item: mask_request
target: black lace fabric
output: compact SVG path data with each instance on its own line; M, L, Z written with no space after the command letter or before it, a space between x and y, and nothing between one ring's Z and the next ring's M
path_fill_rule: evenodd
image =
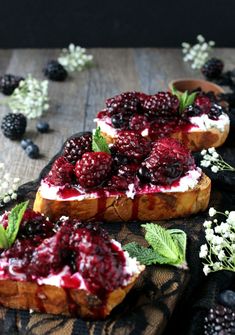
M205 241L203 223L207 217L207 213L201 213L190 217L176 220L160 221L156 222L166 227L174 227L184 230L187 234L187 258L189 271L169 266L149 266L126 297L124 301L112 311L110 316L100 321L85 321L79 318L71 318L27 311L8 309L0 306L0 334L35 335L58 335L62 334L71 335L79 334L86 335L90 334L99 335L125 335L130 334L134 335L187 334L199 335L203 334L203 318L208 309L214 304L216 294L219 289L228 287L234 278L232 274L223 272L212 274L207 277L203 274L201 261L198 256L200 247ZM112 236L123 244L134 240L145 246L144 233L139 222L131 222L127 223L103 224ZM210 205L219 210L234 209L235 199L235 194L232 187L227 189L223 187L217 176L212 176L212 192ZM41 179L48 173L53 162L60 153L58 153L41 172L38 179L20 186L18 202L29 199L32 206ZM235 164L235 148L229 143L221 150L221 154L228 155L231 164ZM2 209L9 209L16 204L12 203ZM230 180L234 179L233 174Z

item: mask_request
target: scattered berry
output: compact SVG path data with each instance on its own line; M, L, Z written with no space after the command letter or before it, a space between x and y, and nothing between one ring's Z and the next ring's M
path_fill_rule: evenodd
M30 139L22 139L21 142L21 146L24 150L28 147L26 146L33 144L33 141Z
M114 176L116 175L112 176L108 183L108 186L113 189L116 190L127 190L128 188L128 182L126 178L121 176Z
M223 335L235 334L235 312L228 308L226 308L220 305L215 305L217 306L209 310L208 316L205 317L204 326L204 335Z
M111 114L122 113L126 111L129 111L133 113L137 113L142 111L141 101L142 97L143 94L141 94L137 92L126 92L119 95L113 97L106 100L106 105L108 109Z
M19 76L15 76L10 74L5 74L5 75L0 77L0 92L1 92L6 95L11 95L14 91L19 85L20 81L24 80L24 78Z
M142 181L146 180L150 180L151 184L161 185L170 184L174 181L178 179L182 176L189 170L195 168L194 158L191 155L189 150L176 140L171 138L164 138L155 142L152 151L150 155L142 164L142 169L139 169L138 175Z
M108 153L102 152L90 152L83 154L82 159L78 160L75 166L75 172L78 181L81 186L86 187L92 187L100 185L104 181L106 180L111 170L112 161L112 157Z
M92 151L92 136L91 132L82 133L82 134L83 135L69 139L65 144L63 154L70 163L75 164L82 156L85 152L89 152Z
M140 131L150 126L149 125L149 124L147 116L143 115L139 115L137 114L132 116L129 122L129 127L131 130Z
M210 109L209 113L208 114L209 118L213 120L218 120L219 116L223 113L223 109L220 105L214 104L213 104Z
M25 131L27 124L27 120L25 116L22 114L20 113L16 114L10 113L5 116L4 116L2 121L1 128L5 137L15 140L21 138Z
M41 133L46 133L48 132L50 127L49 125L50 124L45 121L39 121L36 126L37 130Z
M203 94L201 95L199 95L195 98L194 105L200 108L203 114L204 113L208 113L211 107L211 102L210 98Z
M204 76L209 79L215 79L219 77L222 73L224 65L224 63L219 59L215 58L211 58L202 66L201 71Z
M158 92L157 94L150 96L145 100L144 105L146 112L150 117L155 117L167 115L173 115L178 113L179 101L177 97L169 92Z
M74 166L66 160L66 158L62 156L60 156L60 157L56 159L47 177L47 181L52 184L57 186L61 186L67 184L67 183L71 183L74 176Z
M118 153L127 157L130 159L134 159L138 160L142 159L146 156L147 156L151 149L148 140L140 135L140 134L136 133L133 131L121 131L118 135L118 136L114 145L114 146Z
M26 147L25 151L28 156L33 159L35 159L39 157L39 147L35 144L30 144Z
M219 295L218 299L220 303L221 304L226 307L228 307L234 310L235 310L235 292L231 290L226 290L222 292Z
M46 67L43 71L46 77L47 77L51 80L56 81L64 81L67 77L68 74L64 67L56 60L52 60L47 63Z

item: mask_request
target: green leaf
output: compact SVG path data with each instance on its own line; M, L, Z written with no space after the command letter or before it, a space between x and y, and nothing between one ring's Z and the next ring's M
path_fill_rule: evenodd
M29 201L27 201L19 204L12 209L8 217L8 225L6 231L6 236L8 241L8 245L11 246L14 242L18 233L19 227L23 216L28 205Z
M127 251L129 253L130 257L135 257L140 263L145 265L158 264L166 264L168 263L168 259L160 255L155 251L151 248L148 248L141 246L135 242L131 242L124 246L123 249Z
M188 96L186 104L186 107L192 104L193 104L194 101L197 94L197 92L194 92Z
M172 238L178 249L179 261L179 263L185 263L186 261L186 252L187 236L185 232L179 229L169 229L168 231L170 234Z
M0 248L4 248L5 249L9 247L9 245L8 240L6 235L6 231L3 226L4 225L0 224Z
M172 238L170 233L165 229L159 225L151 223L147 223L147 224L142 225L146 230L145 238L150 245L151 245L155 252L156 252L165 258L169 260L168 264L173 264L178 261L179 258L178 249Z
M95 152L105 152L110 154L109 146L108 145L105 138L101 135L100 127L97 127L94 133L93 132L92 141L92 150Z

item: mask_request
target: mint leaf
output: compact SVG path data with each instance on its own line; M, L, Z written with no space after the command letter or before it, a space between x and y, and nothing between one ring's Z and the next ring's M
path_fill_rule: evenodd
M189 105L193 104L194 101L197 94L197 92L192 92L194 93L189 94L187 90L182 93L176 90L176 89L173 85L172 89L172 93L177 96L177 97L179 100L179 111L182 113Z
M154 250L156 252L165 258L167 258L169 264L173 264L178 261L179 258L178 249L172 238L170 233L165 229L159 225L151 223L147 223L147 224L142 225L146 230L145 238L150 245Z
M12 209L8 217L8 225L6 230L5 231L5 232L8 242L9 247L13 244L15 240L18 233L19 228L21 220L22 220L23 216L28 205L28 201L27 201L19 204Z
M186 250L187 236L185 232L179 229L169 229L168 231L170 234L172 238L178 249L179 260L179 264L187 262L186 261Z
M140 263L144 265L159 264L166 264L168 260L157 253L151 248L148 248L141 246L135 242L132 242L127 244L122 248L125 250L129 253L130 257L135 257Z
M186 107L192 104L193 104L194 101L196 97L197 93L198 92L193 92L193 93L189 95L187 99L187 103Z
M101 135L100 127L97 127L94 133L93 132L92 141L92 150L95 152L106 152L106 153L110 154L109 146L108 145L105 138Z
M8 240L6 235L6 231L1 223L0 224L0 248L4 248L5 249L9 247L9 245Z

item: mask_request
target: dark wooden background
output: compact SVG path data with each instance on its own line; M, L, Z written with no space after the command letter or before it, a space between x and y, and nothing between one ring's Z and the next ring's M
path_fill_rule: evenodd
M94 55L94 66L82 72L73 74L63 83L49 82L50 110L44 114L44 119L48 120L53 131L48 134L39 134L35 128L35 121L29 121L26 136L33 139L39 146L42 154L41 159L33 160L27 157L18 141L11 141L0 134L0 162L4 162L10 173L21 177L22 183L36 178L43 167L60 148L64 140L74 133L95 128L94 118L97 112L105 106L105 99L121 92L133 90L143 91L147 93L153 93L157 91L166 89L170 80L181 77L202 77L199 71L193 71L188 64L183 62L181 50L177 49L91 49L87 51ZM0 73L11 73L25 76L29 73L39 79L45 79L42 69L46 62L57 57L60 51L56 49L50 50L42 50L21 49L19 50L0 50ZM235 49L217 49L215 54L226 62L226 69L231 69L235 67ZM0 119L10 110L5 107L0 106ZM0 93L0 101L5 97Z
M71 41L79 45L90 47L179 47L182 41L195 41L196 34L201 33L208 39L214 39L219 47L235 47L235 41L234 35L235 29L235 0L229 0L179 0L175 1L169 0L115 0L68 0L10 0L1 2L0 31L0 47L9 48L30 47L43 48L63 47L68 45Z

